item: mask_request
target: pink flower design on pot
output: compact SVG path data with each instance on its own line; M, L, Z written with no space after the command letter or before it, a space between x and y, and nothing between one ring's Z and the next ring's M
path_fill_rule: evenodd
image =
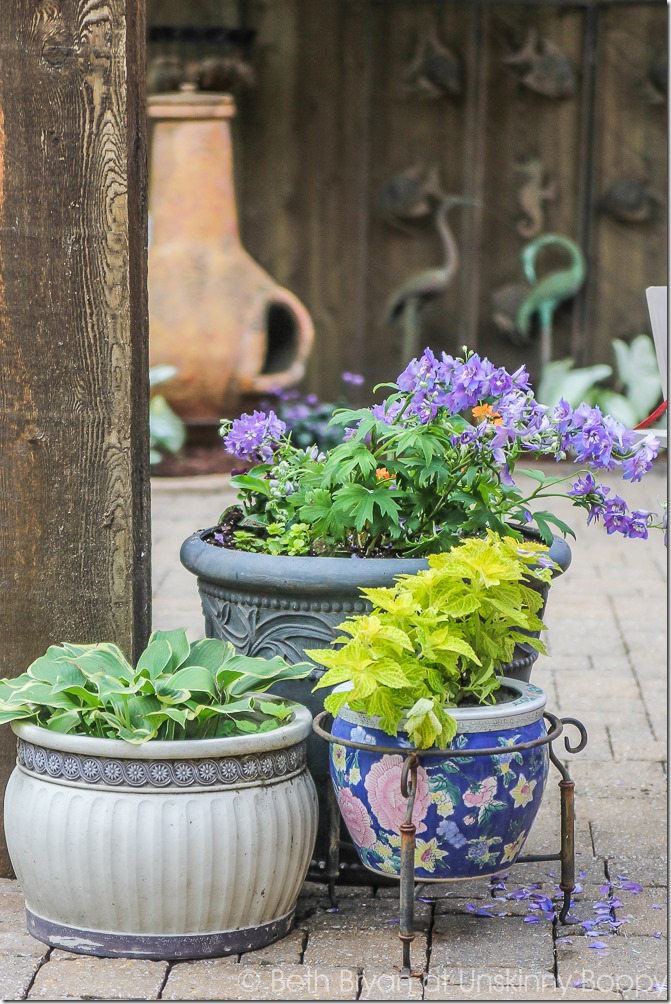
M371 848L376 840L376 834L372 828L369 814L363 802L352 793L350 789L344 787L338 794L338 803L340 811L352 838L354 843L364 848Z
M481 808L490 804L495 798L498 783L496 777L489 777L473 784L463 797L464 804L468 806Z
M370 805L381 826L396 833L400 833L400 825L405 819L406 801L401 792L402 756L386 755L372 765L365 779L365 786L369 796ZM417 787L412 818L418 833L426 830L426 825L422 822L431 804L431 795L426 770L420 765L417 770Z

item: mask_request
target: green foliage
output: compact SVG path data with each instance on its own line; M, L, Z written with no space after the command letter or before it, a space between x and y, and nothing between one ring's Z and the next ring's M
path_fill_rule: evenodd
M272 464L258 464L247 473L230 478L245 516L235 541L243 549L277 553L377 556L386 555L412 556L445 551L466 536L483 533L488 527L500 533L506 532L500 513L525 520L523 497L518 491L502 483L499 474L454 444L453 438L471 426L459 415L426 423L391 425L364 409L357 411L344 410L335 414L334 422L347 425L362 420L349 439L332 448L326 456L313 450L298 450L290 443L281 443ZM302 549L298 551L290 530L299 523ZM272 524L285 528L281 535L269 531ZM402 396L392 395L387 401L393 403Z
M258 695L280 680L304 678L313 667L304 662L291 667L278 657L269 660L237 654L230 643L208 638L190 644L184 629L154 632L134 669L117 646L109 643L52 646L18 678L0 680L0 723L23 720L57 732L119 739L138 744L148 740L199 739L269 731L276 728L292 714L290 707L275 698L259 700Z
M661 400L662 391L656 354L652 340L648 335L640 334L629 343L615 338L612 343L616 366L614 385L615 389L603 386L603 382L613 376L613 369L609 365L603 364L574 369L573 359L555 360L544 367L538 391L538 400L553 407L562 397L574 408L583 400L592 406L598 405L603 413L611 415L630 429L647 417Z
M186 440L186 428L184 422L172 409L164 397L159 394L153 394L150 399L149 410L150 456L150 464L159 463L164 453L178 453L182 448ZM175 367L161 365L150 368L149 374L150 386L154 386L164 382L175 375L177 371Z
M469 538L448 552L429 556L429 570L397 577L394 587L361 590L372 603L372 613L350 617L338 627L343 632L330 648L305 651L308 656L328 668L315 689L349 683L350 689L336 690L325 698L325 709L335 715L345 703L354 710L379 717L381 729L394 736L402 725L418 748L447 744L456 735L456 722L447 709L464 703L487 704L501 684L496 668L512 658L516 642L523 642L544 654L543 642L527 634L545 628L537 614L543 603L541 594L529 585L530 578L548 583L554 566L547 555L547 546L497 535L489 530L484 538Z

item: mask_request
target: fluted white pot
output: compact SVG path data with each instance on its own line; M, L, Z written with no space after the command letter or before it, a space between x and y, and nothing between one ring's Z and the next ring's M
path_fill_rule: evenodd
M296 703L292 720L274 731L229 738L132 744L122 741L61 734L27 724L13 724L18 740L17 765L10 778L5 795L5 832L11 860L25 896L28 930L39 940L70 951L103 956L132 956L157 959L213 957L259 948L287 934L292 924L296 901L311 858L318 823L315 786L306 768L306 738L312 726L309 710Z

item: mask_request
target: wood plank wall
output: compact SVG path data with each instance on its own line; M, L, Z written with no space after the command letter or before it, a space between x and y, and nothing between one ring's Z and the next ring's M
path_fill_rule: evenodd
M577 239L588 257L588 279L580 295L555 313L554 357L573 355L577 362L611 361L611 340L649 330L644 287L666 283L667 102L650 81L651 66L662 59L668 30L665 0L633 0L505 3L491 0L249 0L243 7L256 36L251 54L257 85L240 93L234 134L241 229L245 244L266 269L300 296L314 315L317 342L305 384L324 397L339 393L342 370L363 371L369 384L394 377L403 363L400 331L382 320L389 295L409 275L441 264L444 252L430 216L393 225L375 210L381 188L407 168L437 166L443 190L482 201L482 207L456 206L449 215L461 253L460 270L443 295L427 305L422 315L422 344L454 352L465 342L510 367L524 362L538 376L538 338L520 346L494 322L492 297L504 287L523 282L520 253L527 240L519 231L524 164L538 157L555 197L542 203L542 229ZM431 98L408 92L403 80L427 18L439 42L453 53L461 69L461 92ZM574 68L575 93L562 99L545 96L521 82L522 70L506 61L527 43L531 31L558 48ZM189 5L181 0L150 0L150 23L223 24L241 8L230 3L226 12L212 0ZM650 219L626 223L608 216L599 206L610 185L624 179L638 185L650 208ZM538 260L540 273L566 266L566 253L543 250Z

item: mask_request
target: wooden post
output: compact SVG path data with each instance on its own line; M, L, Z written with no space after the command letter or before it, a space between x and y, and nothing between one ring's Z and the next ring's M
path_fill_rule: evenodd
M0 21L0 676L17 675L52 642L114 641L132 658L145 645L150 623L150 553L148 427L148 325L146 299L146 157L144 83L144 3L134 0L3 0ZM0 728L0 791L4 791L15 757L15 743L8 725ZM0 874L11 874L4 839L0 847Z

